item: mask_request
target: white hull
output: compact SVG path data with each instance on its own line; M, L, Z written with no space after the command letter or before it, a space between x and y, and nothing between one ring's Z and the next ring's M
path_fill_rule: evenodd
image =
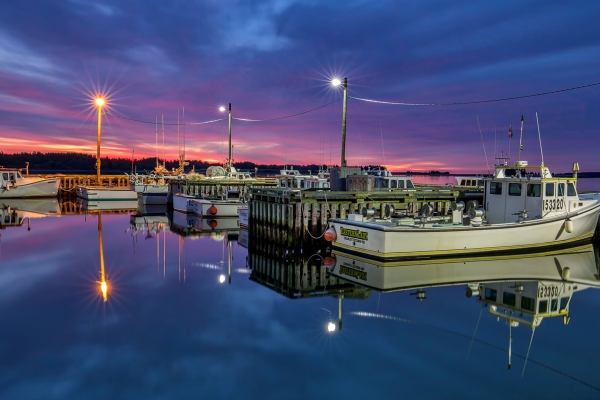
M137 202L137 193L127 188L92 186L88 186L78 185L76 188L76 195L82 199L94 201L130 201L132 200Z
M186 195L178 193L173 195L173 206L174 210L184 213L194 213L196 208L194 201L196 198L193 196Z
M331 220L337 236L332 244L335 250L364 255L369 258L386 261L392 261L404 258L421 258L447 256L462 256L494 252L511 252L550 246L566 246L592 237L598 220L600 204L595 205L569 214L574 230L569 234L565 228L565 216L532 220L521 223L511 223L476 226L469 226L446 224L429 224L424 227L414 226L394 226L387 224L364 222L335 219Z
M162 193L137 192L138 198L141 204L156 205L167 205L167 200L168 192Z
M102 200L89 200L81 198L77 198L77 206L87 211L95 211L99 210L103 211L120 210L126 210L137 211L137 200L114 200L110 201Z
M61 213L60 207L57 199L47 198L49 199L0 199L0 208L16 210L33 214L36 214L40 216L55 215L60 215ZM31 217L31 214L26 216Z
M238 212L238 214L240 226L241 229L248 229L249 221L249 211L247 206L238 207L237 214Z
M4 188L0 189L0 198L21 198L44 197L56 197L60 186L60 178L53 178L37 180L30 182L26 182L29 178L23 178L23 182L10 187L8 190Z
M194 213L201 216L213 218L216 217L238 217L238 209L243 203L236 201L224 201L216 200L196 199L194 200L195 206Z
M562 281L557 266L570 268L569 282L596 286L600 284L594 277L597 273L594 252L590 244L571 251L558 251L543 253L532 253L524 256L478 257L467 259L442 259L434 261L409 261L393 266L387 266L342 253L334 252L334 264L330 271L335 276L356 284L383 291L392 291L441 286L500 281Z

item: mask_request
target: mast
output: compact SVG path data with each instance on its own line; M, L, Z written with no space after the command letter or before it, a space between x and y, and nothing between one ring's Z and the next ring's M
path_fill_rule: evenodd
M522 139L523 128L524 120L524 115L522 115L521 119L520 136L520 140L519 155L518 160L521 161L521 151L523 150Z
M228 108L229 111L228 116L228 130L229 140L228 144L229 148L229 155L227 168L228 172L231 171L232 161L232 144L231 135L232 115L232 107L231 103L229 103Z

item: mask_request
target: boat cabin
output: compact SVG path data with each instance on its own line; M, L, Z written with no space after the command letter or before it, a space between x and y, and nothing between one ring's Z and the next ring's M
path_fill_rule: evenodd
M482 177L456 176L457 186L464 186L469 187L480 188L484 186L484 181Z
M480 284L478 301L490 306L490 313L494 315L499 314L503 318L509 314L516 314L509 319L515 322L534 327L538 327L544 317L568 316L570 299L575 291L582 290L588 287L576 284L557 281L537 281L517 282L511 281L509 282L495 282ZM500 312L497 308L501 309L505 312Z
M583 206L586 201L579 199L576 189L576 177L566 177L554 178L546 166L528 166L526 161L517 161L514 167L506 165L497 165L493 178L485 178L484 206L487 223L492 224L515 222L521 222L526 220L555 217Z
M280 174L275 177L278 179L278 185L280 188L301 189L328 189L330 188L328 176L328 171L320 170L316 176L311 174L307 175L300 174L300 171L291 169L280 170Z
M360 174L348 175L347 180L346 187L348 191L363 191L384 190L403 189L414 190L415 188L411 178L404 176L395 176L390 172L384 169L369 169L371 168L362 170Z
M5 189L15 185L15 184L20 183L23 179L20 169L12 168L0 168L0 189Z

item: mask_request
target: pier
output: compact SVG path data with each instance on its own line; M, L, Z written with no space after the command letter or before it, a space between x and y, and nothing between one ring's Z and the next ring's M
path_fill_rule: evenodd
M296 247L318 240L326 229L329 218L346 218L348 214L361 213L364 207L375 208L383 216L386 206L393 206L396 211L409 216L416 215L424 204L431 204L436 212L446 214L450 208L450 203L458 198L458 191L446 189L372 191L366 192L294 190L281 188L252 188L252 198L249 204L249 222L250 236L257 239L280 243L290 247Z
M125 174L111 175L101 175L99 182L96 175L84 174L85 175L73 174L67 175L54 175L60 177L61 182L59 187L60 192L70 192L75 190L76 186L80 185L91 186L104 186L125 187L129 187L129 179Z

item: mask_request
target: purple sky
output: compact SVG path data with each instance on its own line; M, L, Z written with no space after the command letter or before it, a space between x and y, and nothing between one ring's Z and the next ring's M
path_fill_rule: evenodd
M243 1L38 1L4 2L0 7L0 150L6 153L25 151L79 151L95 153L96 117L89 101L93 92L107 92L112 113L152 122L163 114L167 123L177 123L177 109L185 106L186 122L199 122L224 117L217 108L231 101L236 118L268 119L302 112L341 98L341 90L330 87L331 77L348 77L350 96L396 102L441 103L493 99L544 92L600 82L600 2L509 1L497 2L465 1L305 1L297 0ZM525 115L523 159L535 165L541 161L534 112L539 114L545 162L552 171L570 171L572 162L579 161L582 171L599 171L600 85L585 89L519 100L471 105L420 107L373 104L350 99L348 103L347 155L348 165L385 164L393 170L449 170L455 172L486 172L486 163L476 120L478 116L490 165L495 151L509 150L507 127L512 123L515 133L510 150L513 161L517 159L520 115ZM339 163L340 157L342 101L294 118L268 122L233 121L234 160L282 164ZM103 117L102 155L130 157L133 148L136 158L155 156L155 125ZM227 122L186 127L186 158L221 162ZM178 142L176 126L165 129L165 153L168 159L177 158Z

